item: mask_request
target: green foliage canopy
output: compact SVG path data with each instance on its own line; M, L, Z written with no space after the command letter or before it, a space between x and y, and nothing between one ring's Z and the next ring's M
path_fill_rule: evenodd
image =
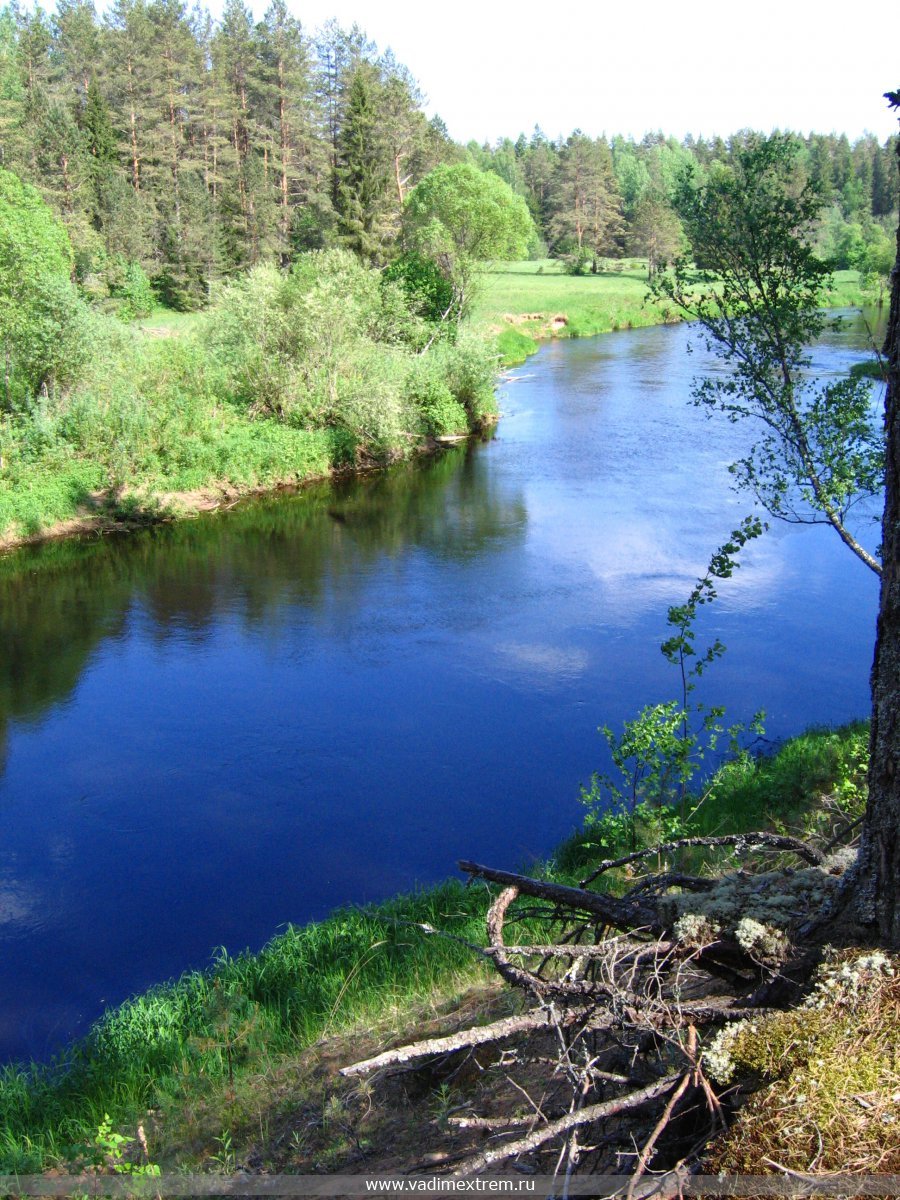
M0 331L4 360L4 400L7 407L72 372L87 352L84 308L70 281L73 264L72 250L64 227L34 189L9 171L0 170Z
M470 304L476 264L494 259L512 260L524 258L535 230L527 205L503 180L468 163L438 165L412 190L406 200L404 222L407 239L413 249L435 261L454 286L457 319L464 316Z
M481 171L468 163L442 164L429 173L410 193L406 206L407 227L414 241L435 252L476 261L521 259L526 255L529 240L533 234L533 224L525 202L498 176Z
M716 164L701 185L690 171L684 174L674 202L693 249L694 262L683 257L654 283L655 294L674 303L681 315L700 324L708 344L728 369L694 384L695 403L724 412L732 421L750 419L762 428L762 435L744 458L731 466L738 485L747 488L770 514L789 521L830 524L849 548L871 569L880 574L880 565L847 528L847 513L860 501L878 493L883 477L883 443L871 408L869 383L859 378L823 385L811 378L809 348L829 322L821 307L830 269L811 249L811 232L822 206L821 190L797 172L798 143L791 137L777 134L767 138L751 136L729 165Z

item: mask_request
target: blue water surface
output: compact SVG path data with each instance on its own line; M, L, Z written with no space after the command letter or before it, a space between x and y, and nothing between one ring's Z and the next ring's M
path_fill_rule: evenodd
M378 899L447 876L460 856L514 868L547 853L579 821L578 785L607 763L598 724L618 725L645 703L677 695L678 680L659 652L667 606L684 600L714 549L753 506L731 490L727 467L747 446L747 432L686 403L693 375L718 369L686 327L664 327L550 344L502 384L503 418L493 439L357 481L249 502L229 511L134 536L30 550L4 562L0 588L3 658L0 664L0 1056L45 1058L110 1005L153 983L208 962L216 946L258 948L280 925L321 917L336 905ZM703 698L738 719L764 706L771 739L866 714L878 581L827 529L773 524L701 619L698 639L720 638L729 649L704 680ZM866 355L862 328L850 324L815 349L816 371L835 374ZM858 516L857 529L870 549L879 541L874 509Z

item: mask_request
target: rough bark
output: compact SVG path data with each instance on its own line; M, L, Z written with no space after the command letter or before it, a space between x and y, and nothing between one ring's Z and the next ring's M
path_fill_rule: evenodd
M898 226L896 260L892 276L890 314L884 350L887 366L888 382L885 411L886 457L882 552L883 570L874 662L872 672L872 715L868 801L855 889L856 911L865 924L876 926L880 942L889 947L900 948L900 230Z

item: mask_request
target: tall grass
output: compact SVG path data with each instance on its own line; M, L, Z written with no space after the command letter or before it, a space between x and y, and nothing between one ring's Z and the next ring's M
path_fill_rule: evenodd
M257 954L230 956L222 951L209 971L188 973L175 982L158 986L106 1013L86 1037L49 1065L8 1066L0 1072L0 1171L30 1171L76 1158L89 1144L106 1112L118 1126L136 1121L148 1108L169 1108L197 1100L205 1089L236 1073L260 1070L260 1063L297 1050L364 1017L426 993L460 974L477 972L470 952L451 940L429 936L415 926L423 922L474 942L482 938L487 892L450 881L438 887L367 908L340 910L324 921L302 927L288 927Z

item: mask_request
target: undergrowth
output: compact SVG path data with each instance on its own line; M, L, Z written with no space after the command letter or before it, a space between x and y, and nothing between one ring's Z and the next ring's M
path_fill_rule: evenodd
M261 266L225 287L213 307L177 337L156 338L136 333L110 317L90 316L90 353L77 378L24 397L0 415L0 539L26 538L70 517L95 515L121 495L153 503L153 496L224 486L241 489L295 482L327 474L332 468L386 463L411 456L435 436L483 431L497 416L493 387L499 358L483 340L465 332L444 335L427 324L398 288L341 251L304 255L289 273Z
M566 874L578 874L602 857L612 858L631 849L632 845L646 846L688 835L714 835L763 829L794 834L802 838L821 833L828 837L861 816L864 805L868 756L868 723L860 721L835 729L814 728L791 739L770 754L743 753L721 766L708 784L702 799L690 801L684 806L640 805L632 812L623 807L609 811L576 832L559 847L553 859L556 868ZM697 857L688 854L685 863Z

